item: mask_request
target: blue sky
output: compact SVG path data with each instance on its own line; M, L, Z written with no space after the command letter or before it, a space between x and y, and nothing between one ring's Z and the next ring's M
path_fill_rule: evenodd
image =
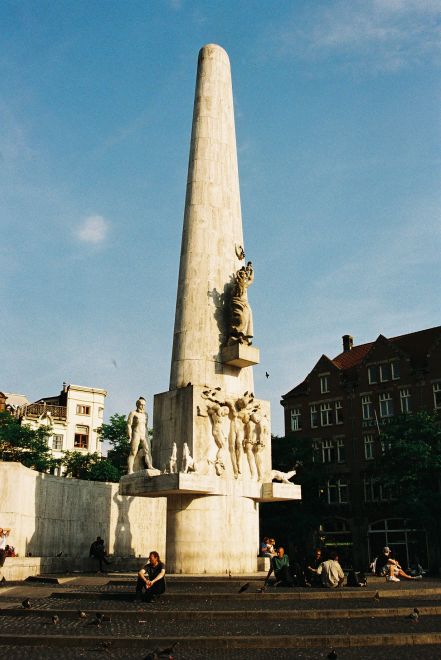
M340 352L342 334L353 334L356 344L372 340L380 333L393 336L440 324L440 106L441 0L270 1L111 0L3 1L0 6L0 194L1 390L25 393L31 400L57 393L64 381L108 389L106 415L128 412L140 393L147 397L150 414L153 394L168 389L175 301L197 55L202 44L219 42L229 53L232 69L246 251L256 267L256 278L248 295L254 311L255 343L261 350L261 365L255 369L256 395L271 400L274 433L283 433L280 396L302 380L323 352L332 357Z

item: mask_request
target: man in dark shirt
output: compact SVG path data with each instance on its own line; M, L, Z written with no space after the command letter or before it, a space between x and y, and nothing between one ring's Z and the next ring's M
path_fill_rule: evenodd
M289 563L289 557L285 553L283 547L279 547L276 556L272 557L270 568L265 580L266 585L270 576L274 572L276 579L276 581L280 583L280 586L291 587L295 585L291 573Z
M104 541L99 535L96 540L91 544L90 549L89 556L94 558L98 560L99 564L99 572L106 572L103 568L103 561L106 565L111 563L106 559L106 553L105 548Z
M325 559L322 552L321 548L316 548L314 552L314 556L308 559L306 563L306 568L305 573L306 579L308 583L314 586L322 586L321 579L317 572L319 567Z
M140 596L144 593L144 599L148 602L152 601L153 596L159 596L165 592L165 565L160 559L159 553L153 550L149 555L149 562L138 573L138 578L136 588L137 595Z

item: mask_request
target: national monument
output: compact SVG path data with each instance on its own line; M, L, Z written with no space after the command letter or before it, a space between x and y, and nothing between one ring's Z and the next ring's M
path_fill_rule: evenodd
M247 295L254 279L254 266L246 257L242 224L230 64L227 54L220 46L209 44L201 49L198 62L179 273L169 390L154 396L152 463L121 478L120 491L122 495L149 497L167 497L166 558L168 572L202 574L251 573L256 571L259 534L258 502L300 499L300 487L290 483L273 483L272 478L284 478L271 472L270 405L254 396L253 365L259 364L259 350L254 345L252 309Z

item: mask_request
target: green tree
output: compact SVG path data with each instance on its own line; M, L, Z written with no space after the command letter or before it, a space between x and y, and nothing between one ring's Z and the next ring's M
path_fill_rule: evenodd
M21 425L19 420L11 415L7 412L0 412L0 456L3 461L11 461L20 462L27 467L40 471L46 471L57 466L57 460L52 457L48 444L48 440L50 433L46 427L42 427L34 429L27 425Z
M100 481L111 481L115 482L119 481L119 472L109 460L101 457L97 452L84 454L77 451L65 451L61 463L65 468L64 476L87 480Z
M383 430L380 437L384 453L372 468L372 475L377 478L384 488L388 489L392 497L391 508L397 516L415 519L430 528L440 530L441 508L441 416L438 412L418 412L420 413L402 415L395 418Z
M121 415L116 413L110 417L109 423L103 423L100 429L100 440L108 442L110 446L107 456L108 461L118 470L119 478L126 472L127 460L130 449L130 443L127 434L127 419L125 415Z

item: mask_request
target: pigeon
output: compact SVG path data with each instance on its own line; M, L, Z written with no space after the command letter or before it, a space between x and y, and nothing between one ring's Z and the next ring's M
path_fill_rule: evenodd
M410 613L407 618L413 623L417 623L419 619L419 610L416 606L413 610L414 611Z
M2 587L6 586L6 579L4 575L0 581L0 586Z
M178 642L175 642L169 647L161 649L157 648L152 651L145 656L144 660L158 660L162 657L167 657L170 659L174 658L171 654Z
M242 585L238 591L238 593L242 593L246 591L250 586L250 583L248 582L243 585Z
M61 557L63 554L63 552L61 551L55 556L57 557Z
M231 570L229 570L228 575L229 578L233 577L232 576Z
M380 599L380 593L377 591L374 596L374 602L379 603Z
M118 365L115 359L112 359L112 363L115 368L118 368Z
M266 589L266 588L265 584L263 587L257 589L257 593L264 593Z
M79 619L83 619L87 618L87 613L83 611L79 611Z
M58 615L56 614L54 614L51 618L53 624L56 625L60 622L60 619Z
M98 628L101 625L104 619L104 615L101 613L96 613L95 618L91 623L97 626Z
M268 380L269 377L269 374L266 370L265 375L265 376Z
M337 660L337 656L338 657L336 652L333 648L327 656L328 660Z
M25 609L31 609L31 604L29 598L27 598L22 601L22 607Z

